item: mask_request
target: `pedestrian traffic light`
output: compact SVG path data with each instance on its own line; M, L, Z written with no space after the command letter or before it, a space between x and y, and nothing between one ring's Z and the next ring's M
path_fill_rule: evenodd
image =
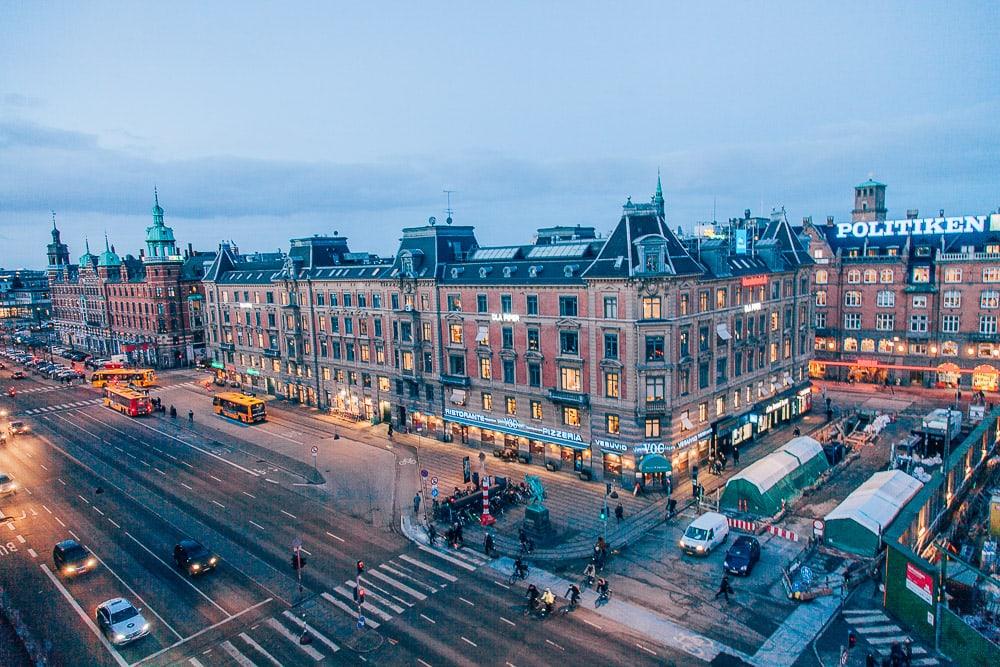
M606 495L610 495L612 491L612 485L610 482L606 483Z
M849 630L848 637L848 648L853 649L857 642L857 636L853 629Z
M298 570L306 566L306 558L299 553L292 555L291 560L291 565L293 570Z
M365 565L363 561L359 560L358 560L356 564L357 572L359 575L363 573L365 569Z
M600 512L600 519L603 521L607 520L607 510L606 508L602 508Z

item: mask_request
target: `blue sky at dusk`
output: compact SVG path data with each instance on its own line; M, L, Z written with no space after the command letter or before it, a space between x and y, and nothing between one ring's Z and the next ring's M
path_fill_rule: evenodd
M849 215L853 185L872 175L887 183L890 216L918 207L922 213L980 214L1000 207L1000 5L994 2L906 3L730 3L600 2L426 3L70 3L0 2L0 265L42 267L52 208L75 258L89 235L93 248L107 230L120 253L137 251L149 218L154 183L179 241L206 250L231 237L244 250L287 248L288 237L338 231L359 251L392 252L402 227L423 224L431 214L443 219L444 189L453 189L456 222L475 225L481 244L527 241L541 225L582 224L609 230L627 196L646 201L662 169L668 219L683 228L711 218L714 204L719 219L784 205L791 219Z

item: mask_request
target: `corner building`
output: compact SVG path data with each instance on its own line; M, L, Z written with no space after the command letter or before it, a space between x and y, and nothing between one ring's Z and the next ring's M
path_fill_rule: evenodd
M1000 344L997 337L1000 312L1000 214L981 215L920 217L918 210L907 210L905 218L889 220L885 203L886 184L870 180L855 187L855 205L850 222L837 222L830 216L824 224L803 223L803 232L811 237L811 249L816 266L814 276L816 330L815 353L809 372L815 377L862 382L956 388L995 393L1000 386Z
M602 239L589 226L541 228L531 244L481 247L472 227L433 223L404 230L397 253L391 259L350 251L343 237L295 239L287 256L243 256L225 243L206 277L210 349L219 374L291 400L376 421L390 419L395 426L462 446L508 450L527 463L631 487L636 483L653 488L704 460L716 448L728 451L811 407L806 368L812 351L810 275L813 266L805 242L780 215L753 230L738 220L722 238L682 240L665 222L661 189L649 204L626 203L613 233Z

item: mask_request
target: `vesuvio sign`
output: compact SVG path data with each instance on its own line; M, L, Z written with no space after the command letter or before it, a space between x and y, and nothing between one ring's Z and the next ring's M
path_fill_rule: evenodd
M837 238L853 237L858 238L917 235L942 235L984 231L988 228L992 230L1000 230L1000 215L992 214L981 216L970 216L860 222L844 223L837 223Z

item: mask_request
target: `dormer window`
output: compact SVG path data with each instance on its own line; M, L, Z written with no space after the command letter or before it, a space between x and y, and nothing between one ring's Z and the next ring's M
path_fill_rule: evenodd
M405 275L412 275L414 272L414 263L412 254L408 251L404 251L400 257L400 262L401 272Z
M654 274L668 272L665 254L666 247L664 238L657 236L651 236L639 241L640 273Z

